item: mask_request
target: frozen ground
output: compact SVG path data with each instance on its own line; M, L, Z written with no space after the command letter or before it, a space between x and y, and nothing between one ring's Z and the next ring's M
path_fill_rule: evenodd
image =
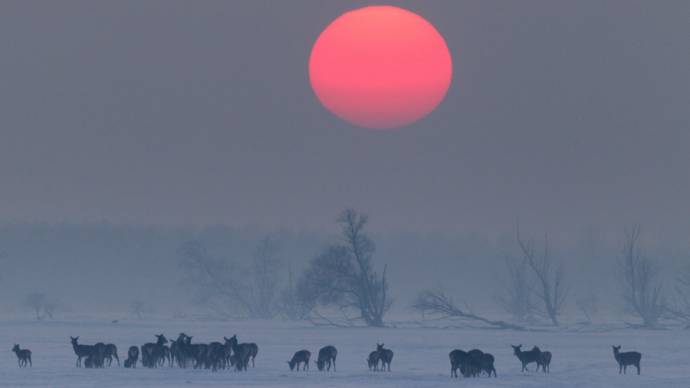
M204 386L279 387L442 387L460 386L491 387L689 387L690 383L690 332L681 330L647 331L620 330L608 332L527 332L419 328L359 329L316 328L306 324L274 322L205 322L161 319L113 323L109 320L75 316L63 321L41 322L17 319L0 321L0 349L5 349L4 356L0 358L0 386L23 387L177 387ZM260 347L256 368L244 373L225 371L214 373L204 370L185 370L165 368L151 370L139 367L135 370L114 367L100 370L75 368L75 359L68 337L79 335L83 343L110 342L117 344L122 360L129 345L139 345L153 340L153 334L161 332L172 337L181 331L194 335L194 340L207 342L237 333L241 341L256 341ZM498 378L449 379L448 352L454 348L470 349L479 348L495 355ZM310 372L290 372L285 362L295 350L305 348L317 353L320 346L334 344L338 349L338 372L321 374L313 365ZM511 344L520 343L529 348L535 344L554 353L550 375L532 372L523 374L510 348ZM624 349L642 351L642 376L631 374L619 377L610 344L622 344ZM392 373L368 372L364 359L378 341L395 351ZM18 369L14 354L9 351L15 342L33 350L33 368Z

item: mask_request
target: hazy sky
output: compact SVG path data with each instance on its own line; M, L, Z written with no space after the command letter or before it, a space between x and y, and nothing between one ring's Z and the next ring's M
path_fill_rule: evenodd
M310 48L321 30L340 13L367 3L360 1L47 1L7 0L0 2L0 221L109 221L147 224L221 223L314 228L331 223L336 212L349 205L370 213L378 227L420 230L493 230L510 228L517 217L540 229L593 225L616 228L632 223L690 231L690 1L390 1L424 15L445 37L454 57L455 77L446 100L431 116L410 127L384 133L351 127L321 108L308 84L307 63Z

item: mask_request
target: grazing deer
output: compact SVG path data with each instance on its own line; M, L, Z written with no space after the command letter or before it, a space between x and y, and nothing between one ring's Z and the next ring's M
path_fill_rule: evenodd
M32 367L31 352L29 349L20 349L19 345L15 344L12 349L12 351L16 354L18 362L18 366L21 368L26 367L28 362L28 366Z
M378 367L379 363L380 360L378 351L375 350L370 353L367 359L367 363L370 370L373 371L378 371Z
M468 364L469 364L469 357L468 353L464 351L459 349L455 349L449 353L449 357L451 366L451 377L458 378L458 368L461 372L465 377L466 376L465 372Z
M379 353L379 357L382 363L382 370L386 371L385 370L387 365L387 369L390 373L391 369L391 365L393 357L394 354L392 350L384 348L384 344L378 344L377 342L377 352Z
M317 363L317 367L319 371L323 371L327 364L327 371L330 371L331 365L332 364L335 373L336 370L336 365L337 349L333 346L328 345L320 349L318 355Z
M72 346L75 353L77 357L76 363L76 367L80 367L82 364L82 358L87 358L92 354L93 350L93 345L82 345L78 344L79 335L76 337L70 337Z
M490 376L491 378L492 372L494 377L497 377L495 368L494 363L495 363L495 359L493 355L489 353L484 353L484 354L480 362L480 368L482 372L486 372L489 378Z
M139 348L135 346L131 346L128 350L128 357L124 362L124 367L127 368L136 368L136 365L138 361L139 355Z
M93 345L93 351L91 355L93 360L93 366L97 368L103 368L105 360L106 352L106 344L100 342Z
M465 371L467 376L476 377L480 375L482 370L481 365L482 367L482 362L484 358L484 352L478 349L473 349L467 352L469 359L469 364Z
M309 369L309 362L311 354L308 350L301 350L296 352L295 352L291 360L287 362L289 366L291 371L295 370L299 371L299 367L301 363L305 363L302 370L305 371Z
M120 364L119 357L117 353L117 349L116 345L112 344L107 344L105 345L104 354L104 358L108 360L108 366L111 366L112 362L112 359L115 358L119 367Z
M537 371L539 367L538 361L540 361L541 351L536 347L529 351L522 351L521 349L522 345L515 346L511 345L514 351L514 355L519 359L522 365L522 372L528 371L527 366L531 363L537 363Z
M623 373L627 373L627 366L632 365L636 367L638 376L640 373L640 369L641 353L633 351L631 352L620 352L621 345L617 346L612 346L615 360L619 363L619 374Z

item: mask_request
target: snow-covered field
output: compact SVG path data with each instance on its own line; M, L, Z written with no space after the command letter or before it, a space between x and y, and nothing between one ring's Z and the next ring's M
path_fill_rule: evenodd
M17 319L0 321L0 348L6 350L0 360L0 386L21 387L179 387L202 386L279 387L447 387L459 385L477 387L682 387L690 387L690 331L679 330L640 331L624 330L581 332L564 331L524 332L453 329L410 328L360 329L317 328L305 323L261 322L206 322L162 319L114 322L77 316L61 321L40 322ZM115 367L107 369L77 369L69 338L78 335L83 343L112 342L118 346L121 359L125 359L127 347L152 341L156 332L175 337L181 330L194 336L194 342L208 342L237 333L241 341L256 341L260 348L256 367L246 373L168 368L152 369L138 368L134 370ZM498 378L450 379L448 353L454 348L470 349L479 348L495 355ZM286 363L294 351L305 348L316 354L320 347L329 344L338 348L338 372L317 372L315 365L309 372L290 372ZM554 353L550 374L521 373L519 361L512 355L510 344L522 344L527 348L537 345ZM611 348L611 344L623 344L623 350L637 350L643 352L641 377L631 373L619 377ZM392 373L368 372L365 362L366 355L374 348L376 342L383 342L395 352ZM33 351L34 368L18 369L14 355L10 350L14 342Z

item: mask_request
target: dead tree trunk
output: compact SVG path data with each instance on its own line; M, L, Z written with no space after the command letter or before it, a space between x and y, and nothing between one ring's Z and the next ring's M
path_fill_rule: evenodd
M413 309L425 315L431 315L442 318L457 318L465 320L480 322L497 329L525 330L522 326L517 325L498 320L491 320L458 307L449 296L448 297L442 289L436 290L427 290L420 293L412 306Z

